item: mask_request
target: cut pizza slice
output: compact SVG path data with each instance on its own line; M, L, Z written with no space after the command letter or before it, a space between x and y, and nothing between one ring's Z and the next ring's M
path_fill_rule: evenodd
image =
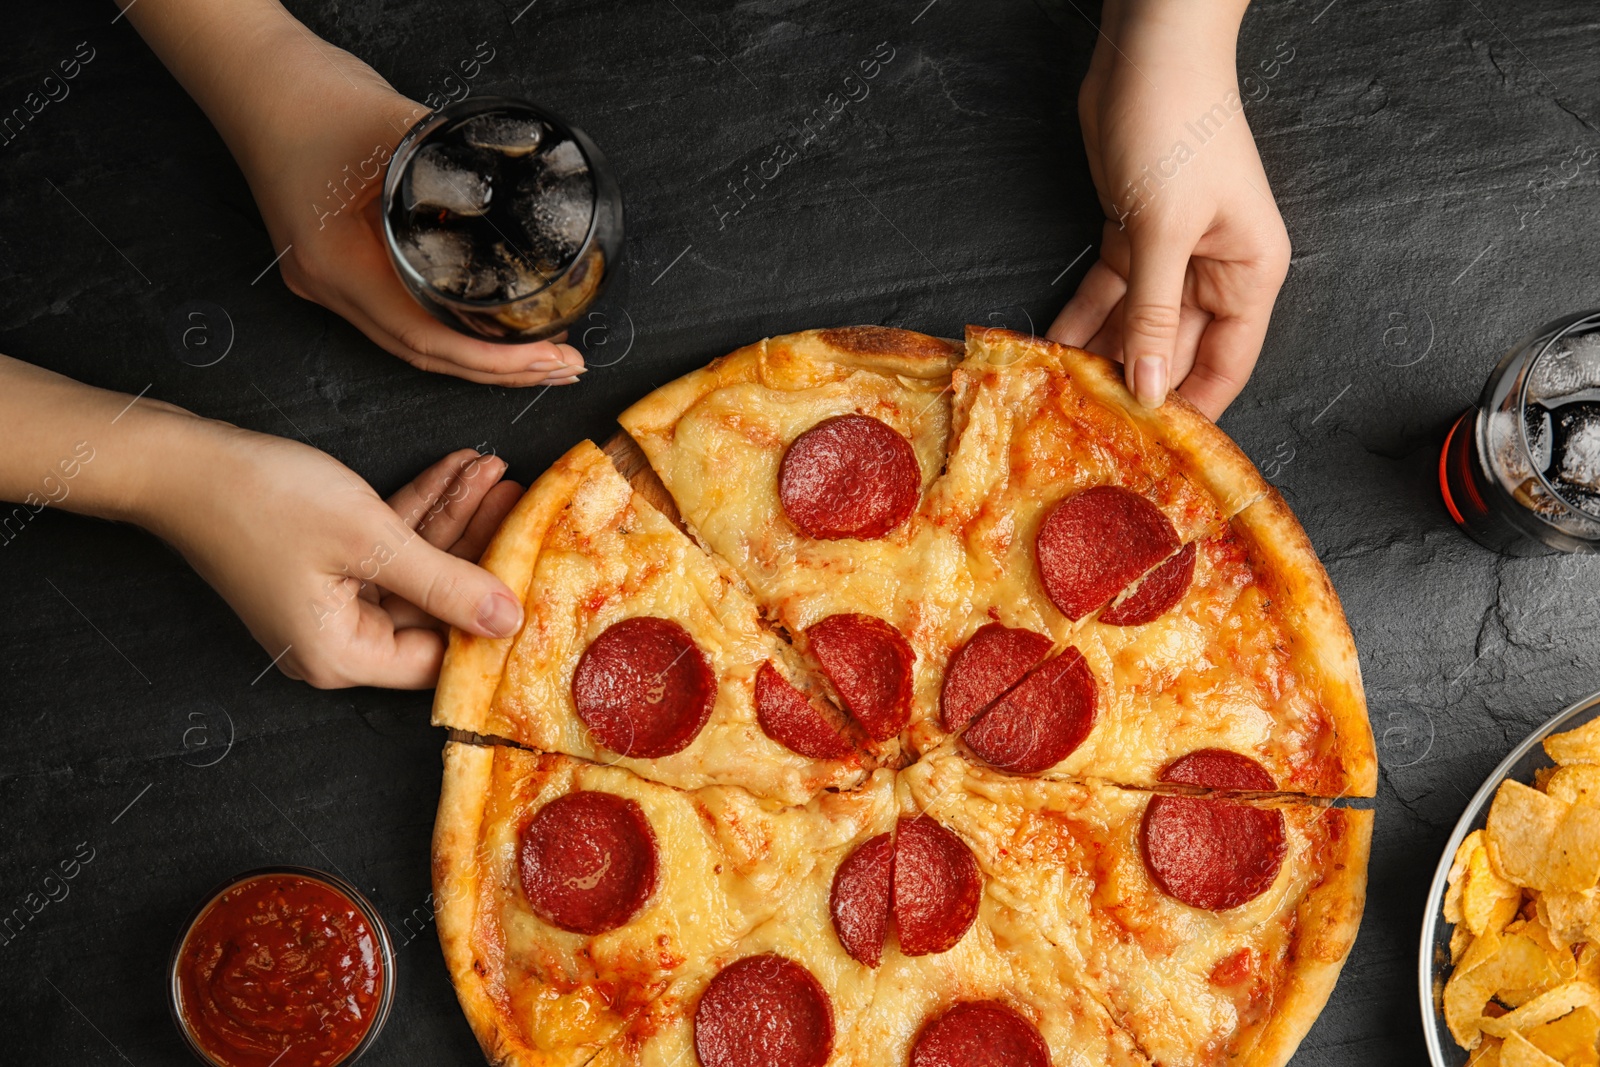
M1148 1063L1100 1005L1072 982L1059 953L1040 951L1041 937L1008 904L974 884L969 898L966 875L951 870L950 855L921 836L931 819L905 817L905 790L893 804L887 791L876 799L874 825L820 857L817 870L835 869L835 878L812 877L791 894L776 914L707 967L680 980L597 1056L592 1067L866 1067L886 1064L916 1067L1065 1067L1072 1064L1147 1067ZM890 921L881 959L864 962L840 921L840 913L871 911L873 907L917 913L910 924L902 914ZM853 861L893 836L892 881L909 889L880 893L847 874ZM931 924L946 931L934 947L904 944L908 927L914 939ZM933 841L950 832L935 827Z
M863 834L887 802L889 774L851 793L825 793L806 807L781 808L734 787L675 790L617 768L511 748L450 743L446 748L444 784L433 846L436 919L445 958L465 1012L490 1061L510 1067L574 1067L587 1061L672 989L679 977L698 973L783 908L790 894L814 881L817 857Z
M949 429L951 368L962 352L959 345L923 335L875 326L796 333L750 345L657 390L618 419L641 447L697 537L744 580L768 613L812 656L845 706L873 738L897 737L918 706L936 699L950 628L966 619L971 585L959 539L927 515L927 494L944 467Z
M816 863L809 876L785 884L783 898L767 921L686 973L613 1039L592 1062L593 1067L670 1067L693 1064L716 1067L750 1064L765 1067L814 1067L843 1062L835 1056L841 1027L864 1011L871 1001L877 973L848 954L834 927L834 874L846 858L893 828L897 812L893 773L880 770L863 786L848 794L824 794L811 805L823 817L810 821L806 843Z
M931 755L901 774L913 801L964 839L982 867L990 892L1033 921L1065 967L1153 1061L1165 1065L1276 1067L1285 1063L1325 1003L1354 939L1364 897L1372 813L1287 800L1246 799L1271 783L1262 768L1240 754L1217 750L1194 754L1168 768L1171 795L1096 784L1013 777L972 765L953 753Z
M1104 612L1074 633L1071 647L1083 656L1098 685L1098 723L1082 746L1050 773L1098 777L1125 784L1153 784L1167 763L1195 749L1221 748L1248 755L1268 771L1275 789L1325 797L1375 795L1378 763L1354 642L1335 592L1305 533L1274 491L1195 543L1194 579L1167 611L1134 624L1114 625Z
M634 491L598 448L584 441L537 481L502 526L483 559L484 566L524 596L525 623L515 638L492 640L453 631L434 705L433 723L509 740L531 748L614 764L668 785L686 788L730 783L787 803L800 803L827 787L848 786L896 745L867 742L818 692L790 646L765 626L749 596L664 515Z
M1230 440L1176 397L1152 411L1132 400L1113 365L1097 356L1004 331L971 330L967 359L955 370L955 438L947 474L936 487L931 507L962 532L980 596L948 661L938 718L928 714L912 727L911 748L927 752L949 732L964 730L972 753L1007 771L1152 786L1168 761L1198 748L1221 747L1248 753L1269 769L1278 788L1325 796L1373 794L1377 765L1353 642L1332 586L1297 521Z

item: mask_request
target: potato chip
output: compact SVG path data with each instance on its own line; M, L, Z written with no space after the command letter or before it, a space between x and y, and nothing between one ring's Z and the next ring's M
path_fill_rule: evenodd
M1513 1008L1519 1007L1543 993L1549 988L1577 978L1577 964L1569 948L1555 943L1546 929L1536 922L1519 920L1507 928L1530 938L1545 954L1552 977L1545 985L1531 988L1509 988L1500 990L1497 995L1500 1001Z
M1589 943L1582 946L1578 953L1577 962L1577 977L1592 984L1600 986L1600 945Z
M1443 913L1446 921L1453 924L1461 924L1462 918L1460 905L1464 882L1471 857L1479 850L1485 848L1483 830L1473 830L1462 842L1457 849L1447 876L1447 888L1443 905Z
M1600 809L1570 805L1509 779L1500 786L1487 819L1486 837L1490 859L1503 877L1519 885L1542 890L1581 890L1593 888L1600 877Z
M1548 892L1538 894L1536 899L1538 921L1547 931L1552 941L1564 947L1585 942L1600 942L1600 891L1591 890L1576 892Z
M1486 848L1479 848L1471 855L1463 881L1461 908L1464 921L1474 934L1480 936L1488 930L1500 931L1517 916L1522 900L1522 889L1499 876L1493 868Z
M1501 1047L1500 1067L1565 1067L1557 1060L1553 1059L1517 1033L1514 1032L1506 1038Z
M1592 1008L1600 1004L1600 991L1586 983L1574 981L1560 985L1529 1000L1512 1012L1497 1018L1484 1018L1480 1023L1480 1029L1486 1034L1503 1038L1514 1032L1526 1032L1561 1018L1579 1007Z
M1467 1049L1475 1048L1480 1040L1486 1004L1502 989L1541 989L1560 981L1544 948L1527 936L1520 934L1501 935L1490 933L1474 939L1446 984L1441 998L1447 1025L1458 1044Z
M1450 956L1452 966L1459 964L1463 955L1474 939L1472 932L1464 923L1456 926L1452 932L1449 946Z
M1479 1047L1471 1053L1465 1067L1500 1067L1500 1055L1501 1039L1485 1037Z
M1600 1040L1600 1016L1592 1007L1582 1006L1563 1017L1523 1033L1528 1041L1547 1055L1570 1067L1600 1067L1600 1055L1597 1051L1597 1044Z
M1579 804L1600 805L1600 764L1573 764L1553 769L1541 786L1551 796L1568 804Z
M1596 718L1584 725L1573 730L1547 737L1543 744L1547 755L1558 764L1600 763L1600 718Z

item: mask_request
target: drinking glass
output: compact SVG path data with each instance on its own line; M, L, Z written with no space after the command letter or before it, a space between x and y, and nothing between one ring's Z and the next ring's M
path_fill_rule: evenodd
M1549 551L1600 551L1600 310L1570 315L1547 325L1516 345L1497 365L1476 406L1461 416L1450 430L1440 456L1439 481L1446 508L1463 530L1485 546L1511 554L1533 554Z
M407 133L387 166L382 202L385 238L393 265L408 290L433 316L459 331L503 343L522 343L551 337L569 328L600 295L617 270L623 237L622 199L613 172L599 148L580 130L540 107L508 97L469 97L429 114Z

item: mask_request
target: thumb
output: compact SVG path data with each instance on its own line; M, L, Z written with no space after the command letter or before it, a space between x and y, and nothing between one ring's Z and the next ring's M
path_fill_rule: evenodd
M1181 321L1181 306L1185 277L1193 243L1146 227L1131 239L1128 287L1123 303L1123 355L1128 386L1143 406L1156 407L1163 403L1169 387L1172 362Z
M502 581L485 569L434 546L419 535L412 535L383 567L376 580L379 585L422 609L429 615L462 630L484 637L502 638L514 635L521 628L523 612L520 600Z

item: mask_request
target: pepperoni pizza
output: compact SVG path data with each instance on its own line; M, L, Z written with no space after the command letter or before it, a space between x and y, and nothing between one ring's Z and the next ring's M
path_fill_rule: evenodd
M629 479L592 443L577 445L534 485L499 532L483 563L524 596L527 622L508 640L452 634L433 719L452 729L433 853L439 933L460 1001L490 1061L508 1067L669 1067L1283 1065L1329 996L1362 913L1372 814L1334 801L1374 793L1376 765L1350 630L1319 562L1289 510L1227 437L1176 397L1149 411L1129 397L1113 363L1009 331L969 329L964 345L888 328L862 327L793 334L746 347L654 392L620 418L652 469Z

